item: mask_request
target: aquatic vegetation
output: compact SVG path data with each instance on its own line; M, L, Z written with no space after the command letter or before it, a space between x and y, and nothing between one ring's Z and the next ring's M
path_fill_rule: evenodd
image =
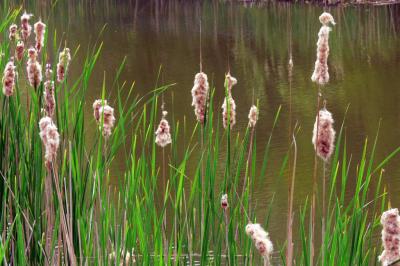
M221 105L222 98L215 97L215 91L223 88L210 88L206 79L199 80L193 98L202 98L194 104L197 123L192 129L186 120L179 121L172 110L167 122L167 114L163 107L160 122L158 113L159 99L169 92L171 84L159 86L145 95L132 97L130 93L135 85L117 81L124 66L124 60L110 85L104 81L100 99L93 102L86 94L92 88L89 82L102 50L102 45L89 46L82 64L77 64L76 75L67 78L71 51L63 50L54 77L49 54L57 54L61 47L42 44L41 57L35 47L28 50L28 76L21 75L11 83L11 71L25 73L25 64L12 62L14 51L7 41L0 45L8 58L0 63L4 73L3 86L14 89L8 97L1 94L0 137L0 192L2 196L2 222L0 226L2 233L0 260L7 264L22 265L85 265L134 264L141 265L188 264L243 265L280 265L286 260L281 252L288 243L274 240L280 238L267 228L272 218L284 224L284 215L270 217L273 202L264 210L266 218L257 221L255 210L260 208L253 190L265 177L271 163L269 151L274 130L279 120L281 108L277 110L269 131L259 127L265 125L264 117L259 117L258 102L254 102L249 113L234 104L231 88L238 82L229 73L226 77L225 86L224 114L220 118L213 111ZM351 165L356 159L349 159L342 125L334 145L333 118L325 114L318 121L315 145L329 161L326 219L325 238L316 254L316 263L323 265L366 265L375 263L378 258L379 244L374 237L380 228L378 216L386 207L386 195L381 184L383 168L400 150L396 149L379 161L375 160L376 140L371 149L367 142L355 171ZM310 265L310 234L309 203L307 199L294 220L290 210L290 226L299 227L300 241L293 241L297 249L292 258L299 265ZM285 154L284 158L274 158L273 163L281 163L282 173L290 162L294 171L296 159ZM232 134L228 125L233 126L237 118L243 120L244 133ZM257 144L257 129L271 137L265 147ZM20 12L14 12L5 20L3 30L15 21ZM122 169L116 179L112 164ZM53 79L61 77L63 82L55 87ZM41 65L46 65L43 85ZM288 154L295 147L295 139L288 149ZM267 193L273 189L272 185L263 187ZM395 223L385 215L384 222ZM345 196L350 193L352 198L349 202ZM261 168L254 164L257 160L261 162ZM27 105L21 100L25 96L28 101ZM226 130L221 130L221 119ZM196 133L202 137L196 142ZM20 43L30 46L29 41ZM295 126L293 135L299 131Z
M15 69L16 69L13 58L11 58L9 62L6 65L4 72L2 82L3 80L3 93L5 96L9 96L13 95L14 92L16 75L17 75Z
M63 82L67 71L68 71L69 64L71 60L71 57L69 48L64 48L64 50L60 52L59 57L59 61L57 65L57 81L59 82Z
M192 106L194 106L194 110L196 117L197 121L201 123L202 125L203 123L204 125L207 106L207 100L209 89L208 79L206 74L202 72L195 74L195 76L194 85L191 91L192 95Z
M34 24L35 39L36 43L35 42L35 47L38 52L40 52L42 48L44 43L44 39L46 28L46 24L45 24L40 20Z

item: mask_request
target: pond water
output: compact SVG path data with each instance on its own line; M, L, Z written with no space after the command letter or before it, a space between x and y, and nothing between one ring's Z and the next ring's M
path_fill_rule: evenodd
M50 30L57 29L58 35L66 38L71 49L82 46L71 67L72 75L77 75L73 67L80 65L87 45L95 42L101 29L107 25L100 38L104 43L102 55L96 67L88 99L88 105L101 94L102 81L105 72L110 80L123 59L127 56L126 67L120 78L130 83L135 81L135 93L143 95L153 89L162 64L160 83L176 83L165 96L167 109L180 121L186 116L189 127L195 125L190 93L195 73L199 72L199 52L200 42L199 25L202 20L202 59L203 69L216 89L215 110L219 112L224 97L223 82L225 73L229 70L239 80L232 92L237 102L238 120L234 132L244 132L248 122L247 115L254 98L259 100L260 119L256 129L258 150L262 152L268 140L276 111L282 106L281 116L272 138L271 158L266 176L257 177L254 198L257 202L257 215L262 222L272 198L272 218L268 229L274 240L284 243L286 221L288 176L286 172L280 173L283 159L288 148L289 121L298 123L300 131L297 137L298 157L295 193L295 211L304 203L306 198L311 196L314 153L311 138L315 116L317 87L310 80L314 65L317 36L320 25L318 18L323 9L317 6L284 4L254 5L232 4L214 1L201 4L190 1L183 3L176 1L99 1L81 4L60 4L53 10L43 1L27 7L29 11L43 17L50 16ZM333 114L337 132L345 117L345 133L348 151L354 164L359 160L364 142L367 137L371 146L380 124L380 135L377 151L377 160L381 159L400 145L400 6L329 8L337 23L330 35L330 82L322 92L327 101L327 107ZM385 171L384 179L392 206L400 206L400 159L394 159ZM292 87L290 91L287 69L290 50L294 61ZM122 167L116 164L112 173L117 177ZM110 91L111 99L117 93ZM258 156L258 166L263 156ZM350 190L354 183L349 180Z

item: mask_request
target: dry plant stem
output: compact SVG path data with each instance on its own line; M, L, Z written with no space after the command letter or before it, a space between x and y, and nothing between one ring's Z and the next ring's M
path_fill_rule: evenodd
M162 231L164 247L164 255L166 261L168 257L168 245L166 235L166 224L167 208L165 207L164 215L163 216ZM162 152L163 168L163 192L164 190L163 197L163 202L165 198L166 188L166 176L165 157L165 148L162 148Z
M325 251L324 246L325 238L326 222L325 224L326 218L326 163L324 160L323 167L323 179L322 198L322 232L321 236L322 236L321 242L322 242L321 246L322 250L322 265L324 265L325 257Z
M269 258L268 257L264 257L264 266L270 266Z
M313 189L311 213L311 239L310 244L311 242L310 253L310 265L314 265L314 252L315 252L314 248L315 238L316 209L316 205L317 183L318 160L317 154L315 151L314 162L313 184ZM317 108L316 112L317 122L316 143L318 143L318 137L319 119L320 99L321 95L320 91L320 87L318 88L317 101Z
M228 259L228 265L232 265L230 260L230 256L229 239L229 215L228 210L224 210L225 224L225 238L226 244L226 256Z
M55 170L54 164L52 162L51 164L52 172L53 178L54 176L53 180L55 184L57 194L60 208L60 217L61 227L65 240L67 244L67 247L70 263L72 266L76 266L77 262L72 240L69 235L69 232L66 220L64 206L61 193L61 190L59 186L59 181L58 174Z
M293 201L294 195L295 179L296 173L297 151L297 145L296 140L294 135L291 137L293 138L294 154L293 161L293 165L291 182L288 193L289 197L288 217L287 220L287 245L286 264L287 266L291 266L293 262L293 247L294 247L292 234L293 235L292 229L293 225Z
M45 250L46 254L50 260L51 261L46 261L46 265L54 265L57 260L57 256L54 257L54 261L51 257L51 245L53 237L54 224L55 218L53 202L52 186L51 165L47 163L47 174L45 178L45 194L46 216L47 221L46 230L46 239Z

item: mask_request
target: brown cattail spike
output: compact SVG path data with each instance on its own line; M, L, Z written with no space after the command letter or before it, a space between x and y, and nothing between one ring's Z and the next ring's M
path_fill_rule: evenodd
M163 148L172 142L170 131L170 127L168 122L166 119L167 111L163 111L162 118L157 129L155 133L156 137L155 142L158 146L163 147Z
M40 52L44 44L44 39L46 28L46 24L44 24L40 19L38 22L34 24L34 31L36 36L35 39L36 43L35 44L35 48L36 48L38 52Z
M12 95L13 95L15 86L16 74L16 70L15 72L16 67L15 67L13 58L11 58L9 62L6 65L4 72L2 81L3 83L3 94L8 97Z
M196 117L197 121L201 123L202 124L204 124L205 117L207 105L207 100L209 88L209 86L206 73L200 72L195 75L194 85L191 91L192 95L192 106L194 106L194 110Z
M378 259L379 259L383 266L393 265L392 263L400 259L400 221L399 212L397 208L391 209L383 213L381 217L381 223L383 227L382 234L382 245L384 250Z
M232 97L232 87L237 84L237 80L228 73L226 76L225 81L225 85L228 89L228 93L227 97L225 97L222 107L223 111L223 124L224 128L227 128L229 123L231 129L236 123L236 106L235 102ZM228 123L228 116L230 121ZM229 105L226 103L229 102ZM229 106L229 111L228 109Z
M23 15L21 17L21 32L23 40L26 41L29 37L31 35L32 27L29 23L30 18L34 15L30 14L29 14L25 11Z
M331 14L324 12L319 18L321 23L323 24L318 34L317 51L317 59L316 59L314 71L311 78L312 81L320 85L324 85L329 82L328 62L329 50L329 35L331 28L327 25L330 23L336 25Z
M68 48L64 48L64 49L59 55L59 61L57 65L57 81L60 82L64 81L66 73L67 73L70 61L71 61L70 49Z
M319 111L319 115L316 119L314 126L313 133L312 142L314 146L317 155L325 161L329 160L332 154L334 149L335 133L333 126L334 121L330 112L324 108ZM318 117L320 118L318 122ZM318 136L316 135L318 131Z

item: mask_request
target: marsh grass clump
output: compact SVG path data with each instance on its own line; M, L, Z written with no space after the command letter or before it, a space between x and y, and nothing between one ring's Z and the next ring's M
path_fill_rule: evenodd
M334 150L335 132L333 125L334 121L330 112L324 108L319 111L319 115L316 118L314 125L312 141L315 150L318 156L325 161L329 160Z
M3 75L3 80L2 78L3 84L3 94L8 97L12 95L13 95L15 86L16 74L17 76L16 70L16 66L14 65L14 61L12 57L9 62L6 65Z
M381 225L383 226L382 235L382 245L384 250L378 259L382 264L383 266L394 265L399 265L397 264L392 264L400 259L400 219L399 212L397 208L391 209L382 213L381 220Z

